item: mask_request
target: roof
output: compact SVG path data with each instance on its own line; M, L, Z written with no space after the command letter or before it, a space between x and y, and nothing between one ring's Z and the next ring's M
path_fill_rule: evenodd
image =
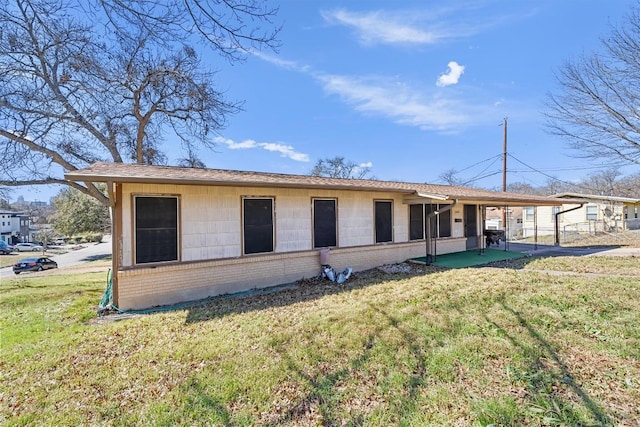
M626 203L640 203L640 199L636 198L623 197L615 196L593 195L577 193L567 192L562 192L549 197L556 198L569 198L590 200L605 201L619 202Z
M156 183L191 185L265 187L348 190L361 191L389 191L404 194L407 198L442 200L464 199L504 206L558 205L558 200L545 197L503 192L498 192L466 187L456 186L376 180L331 178L305 175L282 174L262 172L163 166L100 162L83 169L65 173L65 178L71 181L90 182L137 183ZM577 203L582 201L568 200L563 203Z

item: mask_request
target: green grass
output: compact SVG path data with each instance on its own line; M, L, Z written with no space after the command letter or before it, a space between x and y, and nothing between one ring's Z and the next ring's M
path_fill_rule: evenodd
M548 275L533 271L483 268L432 272L420 275L355 275L343 286L321 281L302 284L295 290L237 299L223 299L181 310L160 312L116 322L100 322L93 316L107 279L104 273L12 278L1 283L0 421L5 425L270 425L408 425L637 425L640 419L640 270L635 277L592 277ZM605 268L609 259L593 259L592 268Z

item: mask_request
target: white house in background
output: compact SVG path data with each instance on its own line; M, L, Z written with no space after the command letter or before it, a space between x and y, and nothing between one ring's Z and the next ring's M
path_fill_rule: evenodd
M522 237L522 213L523 207L507 207L505 216L505 208L491 208L487 209L486 218L486 229L491 230L505 230L505 235L508 240L514 240ZM503 220L506 216L506 228L503 224Z
M29 228L30 230L30 221L29 216L17 212L9 211L0 211L0 239L10 245L19 242L29 241L30 235Z
M551 206L562 201L550 198L450 186L371 180L343 179L253 172L111 163L96 163L84 169L66 173L64 178L73 181L106 183L113 215L112 244L113 302L121 309L136 309L200 299L212 296L283 284L318 275L322 264L330 263L337 271L349 267L356 271L418 257L483 248L483 230L486 208L496 206Z
M537 235L555 235L555 221L556 213L563 211L571 210L558 216L558 225L560 234L609 232L630 229L640 229L640 199L623 197L594 195L575 193L561 193L549 197L558 199L557 206L533 206L525 207L523 211L523 237L533 236L537 224ZM565 199L582 200L582 203L567 204Z

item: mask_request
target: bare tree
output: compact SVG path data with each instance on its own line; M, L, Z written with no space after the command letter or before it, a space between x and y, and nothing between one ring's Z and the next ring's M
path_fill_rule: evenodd
M611 26L611 36L602 39L602 52L567 62L556 75L559 85L559 94L549 94L546 103L546 125L550 133L565 138L570 146L576 150L576 157L604 159L622 164L640 164L640 117L638 109L640 100L640 7L635 7L626 18L622 26Z
M355 163L347 160L343 157L337 156L337 157L318 160L311 171L309 175L335 178L352 179L375 179L370 176L370 166Z
M461 186L465 185L464 179L463 179L458 176L459 172L454 169L449 169L439 175L439 180L443 182L448 185L457 186Z
M70 183L62 179L62 172L76 170L96 161L128 162L163 165L167 160L161 145L167 136L178 140L192 165L204 165L195 155L197 147L213 147L211 135L225 126L228 116L240 110L241 103L227 101L223 93L213 88L213 72L205 68L195 50L187 44L195 28L208 44L229 60L241 59L242 53L257 45L275 46L272 36L250 31L247 20L263 22L273 14L272 9L261 13L255 0L227 0L220 2L189 0L162 5L154 0L95 0L92 4L74 0L11 0L13 4L0 8L0 156L7 161L0 162L0 186L51 184L66 184L107 204L107 197L91 184ZM82 14L83 10L98 18L106 16L105 27L98 27ZM94 15L101 10L106 12L102 15Z
M151 40L162 47L170 43L184 44L195 37L211 47L219 54L233 62L244 59L246 53L254 49L268 48L276 51L280 47L277 36L281 28L273 23L278 11L277 7L270 7L265 0L186 0L163 2L152 0L90 0L86 2L78 0L78 4L92 16L103 11L106 19L105 24L122 37L128 37L131 26L142 29L151 36Z

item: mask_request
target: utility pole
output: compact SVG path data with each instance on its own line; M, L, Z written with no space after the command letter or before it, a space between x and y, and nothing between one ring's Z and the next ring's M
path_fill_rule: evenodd
M502 191L506 193L507 187L507 119L505 116L503 124L504 129L503 140L503 163L502 186ZM507 206L504 205L502 215L502 225L504 230L505 246L506 250L507 228Z
M503 164L502 185L502 191L506 193L507 185L507 118L504 118L504 122L503 124L504 128L503 145Z

